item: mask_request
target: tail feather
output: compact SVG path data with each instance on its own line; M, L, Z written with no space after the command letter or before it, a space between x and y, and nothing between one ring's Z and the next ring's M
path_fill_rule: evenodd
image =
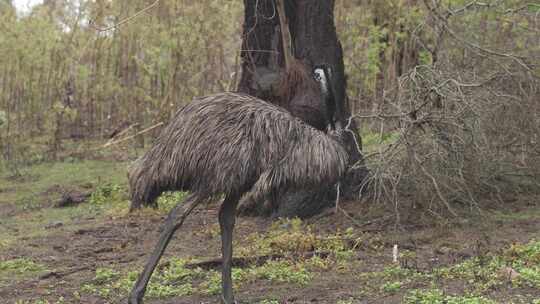
M128 174L128 178L129 182L131 203L130 210L140 209L143 206L156 208L158 204L156 200L163 190L161 186L155 178L154 180L151 170L151 166L148 165L147 154L134 162L129 169Z

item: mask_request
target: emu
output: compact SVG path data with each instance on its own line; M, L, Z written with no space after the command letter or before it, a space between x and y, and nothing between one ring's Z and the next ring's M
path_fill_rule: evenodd
M246 194L257 201L277 195L284 190L334 184L344 175L348 164L348 154L340 142L340 130L330 131L331 136L310 126L292 115L285 109L249 95L236 93L222 93L196 99L178 111L160 135L155 145L136 162L129 175L132 204L154 201L165 190L189 190L191 194L185 200L170 211L157 244L146 265L129 295L128 304L140 304L151 276L175 231L179 229L188 215L201 203L224 196L219 212L222 247L222 303L234 304L231 273L232 255L232 234L235 223L235 212L240 199ZM318 78L322 93L328 93L327 82ZM315 73L320 77L328 74ZM328 102L327 95L322 101ZM330 128L335 125L329 123Z

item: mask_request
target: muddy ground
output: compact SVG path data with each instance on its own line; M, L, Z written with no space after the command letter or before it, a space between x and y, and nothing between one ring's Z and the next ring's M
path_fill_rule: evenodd
M363 303L402 303L405 294L413 288L427 287L425 283L414 282L394 292L366 292L365 286L374 283L361 277L361 273L375 273L392 264L392 247L397 244L399 249L414 253L414 258L405 263L419 271L427 271L434 268L454 265L474 257L499 253L513 243L525 243L540 236L540 222L537 197L533 197L516 207L485 213L488 215L453 222L442 225L436 223L424 224L416 223L412 215L404 225L396 226L391 213L371 219L363 216L367 208L353 201L343 204L344 212L327 211L322 215L306 221L318 233L322 235L352 227L366 239L366 245L361 244L354 249L354 265L346 271L322 270L316 273L311 281L305 286L259 280L242 285L236 292L239 303L258 303L266 299L275 299L279 303ZM13 204L4 201L0 206L0 218L3 235L8 235L12 241L0 248L0 260L5 261L24 257L47 268L33 275L5 277L0 280L0 303L125 303L125 295L118 294L104 298L98 295L81 291L81 286L93 280L97 267L140 270L154 245L165 213L145 212L139 214L109 213L102 210L92 213L78 212L60 219L48 218L47 210L55 208L49 203L35 209L25 210ZM171 256L195 258L205 260L219 257L219 236L215 233L217 226L217 206L210 206L203 210L195 211L172 241L164 260ZM509 280L483 294L500 303L526 303L540 298L540 290L529 286L515 286ZM272 220L257 218L241 217L237 222L235 237L238 245L246 242L246 237L255 232L263 234L271 225ZM189 296L146 299L144 303L219 303L219 296L195 294ZM468 282L457 280L444 285L445 292L458 294L467 288ZM368 244L370 238L377 239L378 245Z

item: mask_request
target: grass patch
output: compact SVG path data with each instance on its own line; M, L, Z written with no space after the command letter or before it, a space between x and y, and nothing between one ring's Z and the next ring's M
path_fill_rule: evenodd
M495 256L489 256L485 257L475 257L453 266L438 268L433 271L433 277L435 281L445 282L450 280L467 282L466 288L469 293L480 294L495 288L499 285L503 284L505 281L501 274L500 270L504 265L501 259Z
M123 216L128 212L129 206L129 202L124 188L116 184L110 184L109 183L98 186L91 196L88 203L81 204L77 206L62 208L42 208L16 214L13 216L2 218L2 225L0 225L0 250L8 247L16 241L34 238L42 237L51 233L57 233L59 229L78 230L85 227L85 224L78 223L81 219L102 216L102 215L117 216ZM60 228L56 229L45 229L56 223L61 224Z
M457 296L445 295L441 290L435 289L431 289L429 290L413 290L405 297L404 302L406 304L497 304L497 303L485 297L481 296Z
M293 284L299 286L306 286L311 282L317 271L324 271L332 269L346 269L345 265L353 262L354 249L364 238L356 237L353 229L326 236L316 234L309 225L304 225L300 219L276 221L265 234L253 233L243 242L244 246L235 245L235 254L243 256L279 255L280 259L268 260L260 266L255 265L245 268L233 268L232 272L234 287L237 291L247 283L262 281L279 284ZM218 295L221 291L221 271L204 271L198 268L192 269L185 267L187 260L179 259L174 259L167 262L155 272L147 290L147 296L153 298L164 298L176 296L184 296L196 293L210 295ZM137 278L138 272L128 272L118 278L115 271L101 271L96 273L94 280L83 286L82 291L91 293L106 298L116 294L127 295ZM185 193L168 193L161 197L158 203L165 206L175 204L184 198Z
M391 264L380 271L368 272L360 274L359 277L363 283L362 284L362 292L369 294L375 294L382 293L393 294L398 292L408 285L425 280L426 279L426 275L412 269L401 267L402 266Z
M517 289L524 288L532 288L540 292L540 242L533 240L525 244L514 244L499 254L473 257L462 262L451 266L435 268L429 271L421 271L396 265L390 265L378 271L363 273L359 275L361 282L361 292L365 295L373 295L402 293L406 290L420 286L431 286L428 290L417 289L405 295L405 303L442 303L465 304L472 303L485 304L496 303L486 297L494 291L503 288ZM463 288L461 297L446 294L442 291L449 287L453 289L457 286ZM525 300L518 303L531 303L532 299L527 295Z
M171 210L179 203L183 201L186 197L188 193L186 192L179 191L175 191L173 192L169 191L164 193L159 197L157 201L159 210L167 213Z
M0 191L2 191L0 198L0 204L12 202L16 204L16 208L25 212L17 212L14 216L0 217L2 224L0 228L0 250L6 249L17 240L40 237L57 232L57 229L43 229L55 223L61 223L61 229L70 229L74 230L84 228L82 224L70 225L83 218L106 216L118 217L127 214L130 204L128 198L126 181L127 163L87 160L83 161L43 163L26 167L23 178L14 180L8 176L7 172L0 174ZM63 208L40 208L48 201L58 199L61 195L59 190L53 191L49 190L61 187L76 187L83 185L88 185L95 188L87 203L76 206ZM169 192L162 195L158 200L159 212L167 212L178 202L185 198L186 192Z
M506 222L512 222L524 220L531 220L540 218L540 208L536 207L527 208L526 210L507 212L509 211L492 211L492 219Z
M287 261L267 261L263 266L252 268L252 272L255 277L267 280L271 282L286 283L290 283L298 285L303 286L307 285L312 278L313 275L300 263L294 264Z
M40 264L36 263L29 259L25 258L18 258L4 261L0 261L0 286L7 286L15 282L29 278L35 277L44 272L47 271L46 267Z
M158 271L153 275L146 292L146 296L152 298L163 298L177 296L184 296L192 294L194 290L193 285L193 280L204 277L202 269L189 269L185 268L186 260L182 259L172 259L167 262L167 266ZM135 283L139 273L135 271L132 271L122 275L117 271L112 269L101 268L96 270L95 278L81 287L82 292L94 294L104 298L116 298L118 294L127 295Z
M540 241L536 240L533 240L526 244L515 244L505 251L502 257L506 265L515 270L518 274L515 282L519 285L526 285L540 290Z
M32 205L43 202L43 200L57 198L58 194L51 196L46 193L48 189L58 185L62 186L69 185L69 186L91 184L91 185L109 183L121 185L125 185L126 181L127 163L117 162L86 160L81 161L65 162L43 163L26 167L22 178L16 179L10 178L7 172L0 173L0 183L3 192L0 202L15 203L19 205Z
M468 282L468 291L475 294L480 294L493 289L499 285L512 281L515 286L528 286L534 288L540 289L540 241L533 240L526 244L514 244L500 255L494 255L472 258L456 265L449 267L436 269L434 272L434 278L442 280L458 280ZM510 270L514 275L507 274Z
M307 252L314 255L321 254L327 257L334 265L338 264L342 266L345 262L349 262L354 255L354 251L365 239L367 235L356 235L354 229L350 228L345 231L338 231L334 234L327 235L323 236L314 232L311 226L303 224L300 219L283 219L274 222L265 234L257 233L251 234L241 242L242 244L235 245L235 253L240 256L249 256L274 255L297 259L303 257ZM321 264L314 260L312 264Z
M174 258L163 263L153 275L147 289L145 296L151 298L164 298L186 296L196 293L210 295L218 295L221 291L221 271L206 271L199 268L192 269L184 267L189 260ZM300 263L292 263L288 261L274 261L270 260L261 266L255 266L244 269L238 268L233 268L232 273L234 288L238 289L247 282L262 280L274 283L285 283L306 286L314 276ZM119 295L126 296L134 285L139 274L136 270L122 274L117 270L106 268L98 268L92 280L81 287L81 292L88 293L107 299L117 298Z

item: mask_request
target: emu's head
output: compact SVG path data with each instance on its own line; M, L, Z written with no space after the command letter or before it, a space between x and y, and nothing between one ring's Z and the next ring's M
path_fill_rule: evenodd
M343 143L343 135L344 131L341 123L337 117L336 112L337 106L333 88L332 87L332 72L330 67L326 65L316 65L313 71L313 76L316 82L319 84L322 96L326 109L327 131L328 135L337 140L338 142Z

